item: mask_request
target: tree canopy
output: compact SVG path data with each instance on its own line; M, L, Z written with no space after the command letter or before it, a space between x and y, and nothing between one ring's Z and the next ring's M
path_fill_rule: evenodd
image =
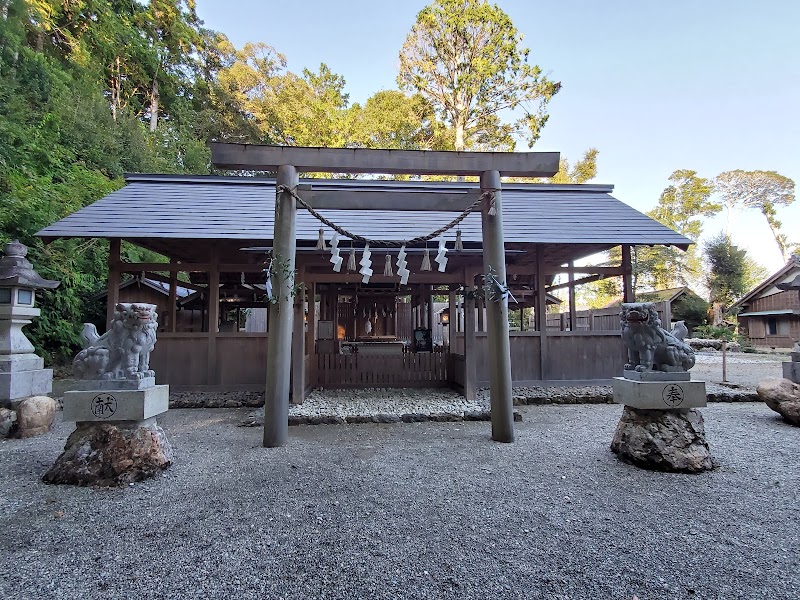
M789 242L786 234L781 231L782 224L777 215L778 208L793 203L795 199L794 189L795 185L793 180L774 171L754 171L735 170L722 173L716 177L716 186L724 204L728 208L729 224L731 213L738 208L751 208L760 211L766 220L784 262L786 261Z
M400 69L397 81L402 89L419 93L432 104L441 118L454 129L454 150L472 148L513 150L516 136L524 134L530 148L536 141L548 118L546 110L549 101L560 89L561 84L547 78L540 67L528 63L530 50L521 46L522 38L505 12L484 0L437 0L419 12L400 53ZM503 123L502 112L517 109L524 115L513 123Z
M717 325L721 322L722 313L748 290L746 252L732 244L730 236L723 232L712 238L707 242L704 248L709 267L707 275L707 284L709 289L711 302L714 307L714 314L713 325Z

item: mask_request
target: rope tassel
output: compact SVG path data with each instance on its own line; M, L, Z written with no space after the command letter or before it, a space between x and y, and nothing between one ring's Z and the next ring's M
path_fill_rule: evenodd
M327 248L324 235L324 230L323 228L319 228L319 232L318 241L316 247L317 250L327 250Z
M430 271L432 270L431 266L430 255L428 248L426 248L422 263L419 271Z
M393 276L392 265L391 260L391 256L387 254L385 258L385 264L384 271L383 275L389 277Z
M355 249L351 247L347 267L348 271L352 272L356 271L356 256Z
M492 193L490 193L488 215L491 216L496 216L497 212L496 207L495 195L492 191Z
M464 248L462 238L462 233L460 229L458 229L456 233L456 238L454 246L454 250L456 251L460 251L464 250Z

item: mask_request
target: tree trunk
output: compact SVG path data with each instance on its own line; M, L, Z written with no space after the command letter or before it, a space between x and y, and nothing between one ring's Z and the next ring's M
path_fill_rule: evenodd
M465 127L462 119L460 119L455 122L455 133L456 137L455 142L455 151L463 151L465 147Z
M712 326L718 326L722 323L723 319L723 310L722 303L718 302L714 302L712 305Z
M156 131L158 122L159 100L158 82L156 78L154 78L151 93L150 116L150 124L149 129L151 133Z

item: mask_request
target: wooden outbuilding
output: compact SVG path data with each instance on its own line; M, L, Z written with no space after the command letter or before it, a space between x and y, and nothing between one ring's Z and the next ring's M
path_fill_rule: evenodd
M786 265L766 279L735 303L732 308L739 309L738 318L740 332L748 338L755 347L790 349L800 338L800 255L793 255Z

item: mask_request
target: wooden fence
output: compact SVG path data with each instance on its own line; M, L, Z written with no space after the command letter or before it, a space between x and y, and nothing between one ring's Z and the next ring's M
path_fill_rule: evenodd
M549 331L620 331L620 321L619 314L622 307L616 306L607 308L576 311L576 320L575 327L571 327L569 312L547 314L547 327ZM665 319L669 317L666 302L655 302L656 309L662 322L662 327L670 329L669 323L665 323Z
M407 353L400 355L379 355L375 356L332 354L317 354L317 385L324 388L351 387L444 387L449 385L448 368L448 355L442 351L429 353Z

